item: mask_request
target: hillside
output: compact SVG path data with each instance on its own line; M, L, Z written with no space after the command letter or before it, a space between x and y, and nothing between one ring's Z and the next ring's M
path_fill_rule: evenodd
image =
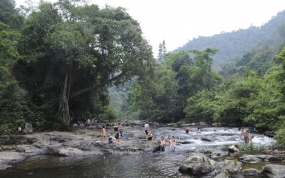
M191 40L181 47L172 52L177 52L181 50L187 50L194 49L203 50L207 47L216 48L220 51L213 57L214 61L214 65L219 66L227 63L236 57L242 55L248 51L262 41L272 40L281 42L282 38L279 34L277 30L278 26L285 23L285 11L280 12L269 21L265 24L260 27L251 26L247 29L240 29L235 31L218 34L210 37L203 37L195 38ZM273 44L279 44L278 42Z

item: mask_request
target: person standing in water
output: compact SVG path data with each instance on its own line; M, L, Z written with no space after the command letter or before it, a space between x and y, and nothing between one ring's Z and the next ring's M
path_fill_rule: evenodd
M122 123L119 123L118 129L119 131L120 137L123 137L123 134L122 136L123 132L123 128Z
M165 141L163 135L159 141L159 150L161 151L165 151Z
M149 131L147 136L147 140L151 140L152 142L154 140L154 136L152 135L151 131Z
M116 122L113 127L114 131L114 135L116 136L118 132L118 124Z
M200 128L197 128L197 133L201 133L201 132Z
M147 140L147 136L150 129L149 126L149 121L147 119L146 122L144 125L146 137Z
M186 133L189 133L190 130L188 126L186 126L184 130L185 130Z
M176 141L174 136L172 136L171 139L170 149L174 151L176 147Z
M243 128L239 129L241 130L240 136L240 140L243 135L244 138L244 143L247 145L249 141L249 135L247 131Z
M105 143L107 136L107 134L105 126L103 126L102 129L102 134L101 132L102 138L102 139Z

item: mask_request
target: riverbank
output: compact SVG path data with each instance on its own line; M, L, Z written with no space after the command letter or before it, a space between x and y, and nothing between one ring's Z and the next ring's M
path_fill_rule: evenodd
M34 133L25 135L19 135L1 136L0 139L1 144L0 159L0 170L4 170L16 163L23 161L29 157L37 155L50 155L72 157L77 157L91 155L116 154L120 155L134 153L140 154L142 152L152 152L153 148L157 146L157 142L146 141L142 131L137 129L135 131L133 127L126 127L124 130L123 137L121 142L109 144L106 140L102 140L101 133L101 129L93 127L85 128L76 129L72 132L59 132L55 131L51 132ZM114 131L111 127L107 128L107 133L108 135Z

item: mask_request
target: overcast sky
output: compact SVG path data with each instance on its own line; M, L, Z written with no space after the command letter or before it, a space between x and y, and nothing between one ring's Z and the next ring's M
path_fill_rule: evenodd
M115 7L120 6L126 8L128 13L136 20L140 23L144 37L148 40L150 45L153 47L154 57L157 57L159 43L165 40L168 51L171 51L183 45L188 41L199 36L211 36L215 34L218 34L223 31L225 32L229 32L240 29L245 29L251 26L260 26L268 21L279 12L285 10L285 0L175 0L95 0L89 0L89 1L102 7L106 4ZM15 0L17 5L24 4L24 0ZM47 0L55 2L57 0Z

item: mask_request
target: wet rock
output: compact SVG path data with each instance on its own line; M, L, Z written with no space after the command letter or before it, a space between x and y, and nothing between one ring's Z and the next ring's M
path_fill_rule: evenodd
M267 155L266 159L269 161L281 161L282 159L282 157L277 155Z
M217 127L219 127L223 125L220 123L213 123L212 126Z
M13 144L13 140L11 140L9 136L0 136L0 145L4 145Z
M215 167L215 164L216 162L207 157L203 154L199 153L189 153L191 154L182 161L182 165L180 165L179 170L180 172L192 175L200 175L207 174L213 171Z
M242 167L242 163L238 161L234 160L225 160L224 163L225 161L225 165L223 169L224 170L228 171L229 173L233 175L235 174L239 175L237 174L241 173Z
M199 122L198 125L203 126L207 126L209 125L205 122Z
M261 158L260 160L261 156L259 159L258 155L249 155L245 154L240 157L239 158L240 161L244 162L257 161L258 162L263 160Z
M20 152L25 152L25 150L22 146L18 145L17 145L15 149L15 151Z
M241 160L239 161L251 163L253 164L261 161L280 161L284 158L282 156L276 155L249 155L246 154L242 155L239 159Z
M177 125L177 123L168 123L167 126L174 127L178 126Z
M177 141L177 143L184 144L190 144L194 142L186 141Z
M250 169L246 169L242 171L242 174L245 176L250 176L261 177L262 176L261 171L257 170L258 169L248 168Z
M212 138L206 137L202 137L201 140L211 142L212 140Z
M276 135L276 132L274 131L266 131L265 130L264 135L272 138Z
M227 153L227 152L220 150L213 150L211 153L211 158L217 158L222 157L228 154Z
M276 149L274 150L266 150L262 151L262 153L267 154L281 155L283 156L285 153L285 151L281 151Z
M23 135L10 135L10 139L14 142L12 143L21 144L26 144L28 142L25 136Z
M269 177L270 178L284 178L285 176L285 166L282 165L268 164L264 166L261 172L261 174L263 174Z
M149 124L150 126L154 126L157 127L161 125L157 122L150 122Z
M213 178L230 178L228 173L224 171L220 173Z
M0 152L0 170L5 170L7 168L11 167L11 164L14 164L22 161L26 159L26 155L24 153L14 152Z
M25 125L25 129L24 127L23 133L28 134L34 133L33 132L33 128L31 124L26 122Z

